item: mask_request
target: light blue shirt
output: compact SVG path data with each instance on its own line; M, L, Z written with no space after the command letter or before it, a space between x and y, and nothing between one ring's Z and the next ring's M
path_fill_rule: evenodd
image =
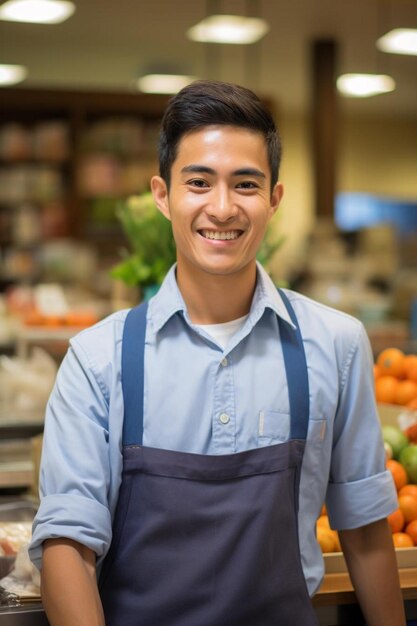
M149 302L145 349L144 412L144 445L193 453L228 454L286 441L289 434L289 402L277 316L292 324L281 297L265 271L258 265L257 284L248 318L224 350L203 330L192 324L176 283L174 266L170 271L156 296ZM317 590L323 575L323 560L315 536L315 522L325 498L332 526L337 529L355 528L385 517L398 506L391 475L385 468L384 452L374 396L371 351L365 331L358 320L287 290L301 329L306 353L310 388L310 419L301 477L299 511L299 535L303 568L310 594ZM71 339L69 350L61 366L47 409L40 480L41 502L35 521L30 554L36 565L41 566L42 543L46 538L67 537L85 544L97 553L99 567L109 547L122 470L121 446L123 415L121 380L121 350L123 326L127 311L119 311Z

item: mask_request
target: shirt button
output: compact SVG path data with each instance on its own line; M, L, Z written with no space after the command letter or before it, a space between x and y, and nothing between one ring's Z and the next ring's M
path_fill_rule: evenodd
M228 361L226 357L224 357L221 361L221 365L224 367L226 367L228 365Z
M219 418L221 423L225 425L230 421L230 417L227 415L228 414L222 413Z

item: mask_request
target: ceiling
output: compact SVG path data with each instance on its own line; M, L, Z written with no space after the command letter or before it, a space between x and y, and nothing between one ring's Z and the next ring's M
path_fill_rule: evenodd
M417 0L210 0L110 0L76 0L77 9L73 17L58 26L0 22L0 62L25 64L30 74L21 87L34 87L121 90L133 91L135 77L150 70L166 70L246 84L265 96L273 97L281 111L292 112L308 111L310 105L311 83L310 74L312 41L319 39L332 39L338 43L338 72L378 72L391 74L397 82L397 89L393 93L366 99L342 99L343 110L372 115L417 116L417 56L389 55L377 51L375 44L376 37L395 27L417 27ZM260 43L250 46L218 46L189 42L184 34L188 28L207 15L208 7L217 4L218 12L234 14L259 14L270 23L270 31Z

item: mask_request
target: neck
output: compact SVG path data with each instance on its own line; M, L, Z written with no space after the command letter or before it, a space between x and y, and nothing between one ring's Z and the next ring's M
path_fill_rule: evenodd
M191 321L196 324L215 324L227 322L243 316L249 312L256 283L256 262L252 263L238 272L227 275L221 275L204 273L203 277L199 271L189 271L178 258L177 267L177 283L188 310Z

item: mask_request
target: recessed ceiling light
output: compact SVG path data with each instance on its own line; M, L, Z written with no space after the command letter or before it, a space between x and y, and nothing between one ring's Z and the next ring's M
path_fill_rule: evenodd
M204 19L192 27L187 32L188 38L194 41L201 42L232 44L249 44L254 43L263 37L269 31L269 25L264 19L232 15L213 15Z
M143 92L148 93L171 94L175 94L181 89L197 79L193 76L170 74L150 74L143 76L137 80L137 87Z
M49 24L54 24L62 22L71 16L75 10L75 5L71 2L67 0L9 0L0 6L0 20L23 22Z
M0 85L11 85L19 83L25 79L27 75L27 71L25 67L21 65L0 64Z
M377 40L377 46L381 51L399 54L417 55L417 29L411 29L399 28L392 30Z
M349 97L369 97L393 91L395 88L395 82L391 77L386 75L366 74L351 73L342 75L337 79L337 90L343 95Z

